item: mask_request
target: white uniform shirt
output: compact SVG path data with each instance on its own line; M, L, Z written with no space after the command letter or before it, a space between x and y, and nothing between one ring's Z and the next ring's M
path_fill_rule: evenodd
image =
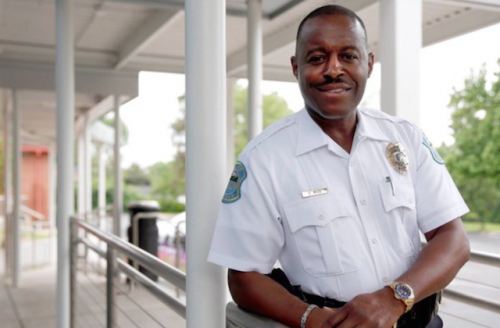
M423 137L419 128L404 120L390 116L378 111L358 110L358 123L350 155L327 136L311 118L305 109L273 124L251 142L241 154L231 183L220 210L208 261L240 271L255 271L265 274L269 273L278 259L291 282L298 285L306 292L343 301L349 301L358 294L372 292L385 286L412 266L420 251L420 231L426 233L468 212L468 209L439 156ZM405 147L409 162L408 174L401 174L392 167L386 156L387 144L397 141Z

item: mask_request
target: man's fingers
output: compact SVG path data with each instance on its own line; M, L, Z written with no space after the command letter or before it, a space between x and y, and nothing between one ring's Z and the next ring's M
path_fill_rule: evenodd
M330 328L335 327L341 323L343 321L344 321L347 316L347 313L341 309L340 309L337 311L328 318L323 325L322 328Z

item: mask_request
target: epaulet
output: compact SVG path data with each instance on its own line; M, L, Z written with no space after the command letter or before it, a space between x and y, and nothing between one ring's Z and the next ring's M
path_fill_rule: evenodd
M386 120L395 123L407 123L411 124L410 122L402 118L396 117L388 114L380 110L376 110L367 108L359 108L359 110L362 114L370 117L375 119Z
M275 134L291 125L293 125L296 121L296 115L299 113L295 113L276 121L271 124L262 132L248 143L243 152L251 151L253 149L258 145L264 142L268 139Z

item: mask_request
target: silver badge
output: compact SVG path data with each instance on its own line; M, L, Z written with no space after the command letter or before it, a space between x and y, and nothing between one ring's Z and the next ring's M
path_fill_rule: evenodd
M409 167L409 160L405 148L398 142L397 142L387 144L386 152L386 156L389 162L394 169L401 174L407 174Z

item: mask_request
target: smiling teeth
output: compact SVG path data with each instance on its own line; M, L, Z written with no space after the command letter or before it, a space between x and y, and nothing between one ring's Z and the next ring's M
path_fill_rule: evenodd
M338 93L346 90L344 89L332 89L334 90L329 90L326 92L333 93Z

